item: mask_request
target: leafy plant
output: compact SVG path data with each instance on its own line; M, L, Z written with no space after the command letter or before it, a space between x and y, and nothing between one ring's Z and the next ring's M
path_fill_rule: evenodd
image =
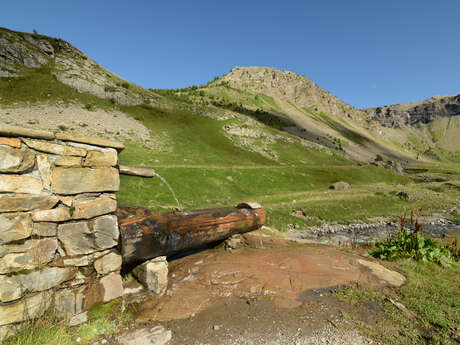
M104 87L104 91L107 92L116 92L117 90L114 86L108 85L107 85Z
M419 216L414 217L414 212L411 210L410 229L406 229L406 215L404 214L400 219L400 230L395 237L391 237L381 242L376 242L375 246L376 250L372 251L370 254L377 258L384 260L394 260L400 258L412 258L418 261L433 262L448 266L452 260L452 255L450 250L441 246L438 242L432 239L424 237L421 233L426 221L419 223Z
M84 106L84 110L85 109L89 111L94 111L94 107L95 108L93 104L87 103L89 104L85 104Z
M376 162L381 161L383 161L383 157L379 154L377 154L375 160Z

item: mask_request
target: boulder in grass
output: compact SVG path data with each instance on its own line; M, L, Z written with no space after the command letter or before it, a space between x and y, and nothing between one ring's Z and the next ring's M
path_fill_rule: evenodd
M336 190L345 190L350 188L350 185L348 183L341 181L340 181L332 184L329 188L329 189Z
M395 195L401 199L409 201L412 201L416 199L411 195L403 191L401 191L399 192Z

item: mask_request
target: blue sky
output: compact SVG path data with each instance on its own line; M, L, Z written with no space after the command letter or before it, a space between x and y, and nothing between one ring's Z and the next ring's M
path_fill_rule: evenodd
M34 28L40 33L65 39L102 65L125 79L147 88L176 88L205 83L217 75L221 76L235 66L270 66L281 69L287 69L306 76L336 96L356 107L374 106L419 100L436 95L460 93L460 0L382 0L262 1L241 0L218 1L141 1L63 0L25 1L3 1L0 16L0 25L11 29L31 32Z

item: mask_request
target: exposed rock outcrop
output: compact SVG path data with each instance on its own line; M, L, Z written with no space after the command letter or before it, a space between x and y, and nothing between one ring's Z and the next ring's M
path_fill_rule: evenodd
M49 65L50 71L58 81L79 91L93 94L100 98L111 99L115 102L122 105L133 105L154 103L154 95L129 83L102 67L66 41L42 35L18 32L4 28L0 28L0 78L15 78L24 75L24 69L37 69Z
M420 123L427 124L439 117L449 117L457 115L460 115L460 94L456 95L450 96L436 96L420 102L405 103L379 107L364 109L367 113L371 115L383 125L383 126L393 128L400 128L408 125L412 126Z

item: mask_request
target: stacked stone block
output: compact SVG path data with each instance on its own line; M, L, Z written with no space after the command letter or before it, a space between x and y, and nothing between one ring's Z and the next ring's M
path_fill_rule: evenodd
M117 205L115 193L119 190L118 151L124 148L122 144L101 139L74 136L0 125L0 339L6 336L20 323L40 316L51 306L59 317L84 319L80 315L99 302L106 302L122 295L123 291L120 271L122 260L117 248L119 233L115 212Z

